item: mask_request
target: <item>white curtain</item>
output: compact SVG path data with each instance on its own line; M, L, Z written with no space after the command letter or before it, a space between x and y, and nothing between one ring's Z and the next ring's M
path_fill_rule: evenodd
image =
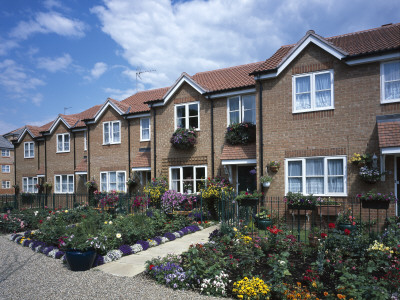
M247 95L242 97L243 115L243 122L249 122L255 124L256 122L256 118L255 99L255 95Z
M65 134L67 135L64 135L64 151L69 151L69 147L70 139L69 134Z
M57 137L58 141L57 146L58 144L57 151L60 152L61 152L63 147L63 140L62 142L63 137L62 135L58 135Z
M392 62L394 63L389 63L384 65L384 70L385 92L385 99L388 100L395 99L399 99L400 97L400 62Z
M328 160L328 192L331 193L343 193L344 191L344 175L343 164L343 160L339 159L332 159Z
M68 178L68 191L69 193L73 193L74 191L74 186L73 175L69 175Z
M310 76L306 76L302 77L296 78L296 110L300 110L307 109L311 108L311 103L310 82Z
M239 116L240 118L239 101L239 97L229 98L229 106L230 124L241 122Z
M324 166L323 159L307 159L306 162L306 192L309 194L323 194L324 192ZM317 177L320 176L322 177Z
M116 182L117 184L116 172L110 172L109 175L109 191L114 190L118 189L117 188L117 186Z
M315 88L316 92L315 103L316 107L327 107L331 106L331 77L330 73L323 73L325 74L320 74L315 76Z
M62 175L62 193L66 193L68 190L68 180L67 175Z
M297 193L298 192L302 192L302 162L300 161L289 161L288 164L288 191Z
M103 191L107 191L107 173L101 173L101 189L102 193Z
M104 137L104 143L107 144L109 143L109 123L104 123L103 131Z
M176 168L171 170L172 178L172 190L174 190L178 192L180 192L180 169Z
M113 124L113 142L120 142L120 123L118 122L114 123Z
M125 173L121 172L118 172L118 189L116 190L121 191L125 191Z

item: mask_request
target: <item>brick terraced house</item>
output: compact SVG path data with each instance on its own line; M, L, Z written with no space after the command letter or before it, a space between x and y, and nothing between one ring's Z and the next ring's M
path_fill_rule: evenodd
M289 192L344 198L375 188L383 192L394 192L400 196L400 81L400 23L363 31L325 38L311 30L295 44L283 46L265 61L189 75L184 73L169 87L139 92L121 101L107 99L105 103L73 115L60 115L55 121L40 127L27 126L15 142L16 164L15 178L22 191L37 192L33 185L41 180L53 183L53 193L80 193L85 191L84 181L95 179L102 191L114 190L127 191L125 181L135 172L143 185L152 177L167 176L171 189L185 191L190 187L194 193L207 177L223 176L228 178L237 190L261 190L259 178L267 173L275 178L269 188L263 190L266 196L281 196ZM372 185L360 180L358 168L348 162L353 153L374 153L374 162L385 174L380 181ZM229 145L224 138L227 126L238 121L256 124L256 142L245 145ZM171 146L170 138L177 127L195 128L198 136L196 146L192 149L181 150ZM282 167L276 173L266 166L272 161L279 161Z

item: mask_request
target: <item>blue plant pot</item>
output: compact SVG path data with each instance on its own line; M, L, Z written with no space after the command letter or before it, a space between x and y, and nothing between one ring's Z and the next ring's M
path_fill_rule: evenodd
M353 231L357 229L356 225L348 224L338 224L338 229L344 231L346 229L351 230L349 231Z
M272 220L270 219L256 219L256 224L258 229L262 230L266 230L267 228L268 227L272 225Z
M71 271L85 271L89 270L92 266L96 256L96 252L93 250L89 250L84 252L72 250L66 252L66 258L67 264Z

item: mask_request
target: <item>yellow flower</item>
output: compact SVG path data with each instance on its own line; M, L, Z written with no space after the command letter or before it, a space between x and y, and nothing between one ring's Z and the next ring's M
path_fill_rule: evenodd
M312 286L316 288L317 286L316 282L314 280L312 283Z
M104 224L107 224L109 222L105 221Z
M68 210L65 210L65 213L68 213Z

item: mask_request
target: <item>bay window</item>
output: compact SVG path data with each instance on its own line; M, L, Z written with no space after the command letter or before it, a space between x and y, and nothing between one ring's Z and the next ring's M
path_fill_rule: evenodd
M286 173L286 192L299 192L306 195L313 194L313 195L342 196L346 196L346 157L313 157L311 158L304 158L286 159L285 163Z
M126 172L124 171L112 171L108 172L101 172L100 175L100 187L102 192L109 192L113 191L126 192Z
M393 102L400 101L400 61L394 61L381 64L381 103L388 103Z
M184 166L182 167L170 167L170 189L183 193L194 193L199 192L201 188L205 186L206 174L207 170L206 166Z
M55 175L55 193L74 193L74 175Z
M305 74L297 75L293 76L292 82L293 100L293 113L321 110L332 109L334 108L333 85L333 70L328 71L324 71Z

